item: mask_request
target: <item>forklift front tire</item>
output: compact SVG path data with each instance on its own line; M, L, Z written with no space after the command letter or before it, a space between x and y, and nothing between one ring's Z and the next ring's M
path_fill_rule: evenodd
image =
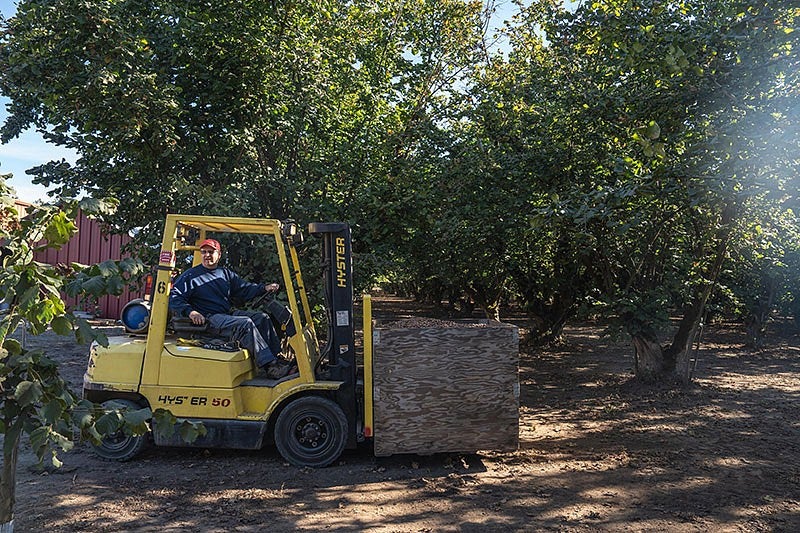
M340 456L346 444L347 436L347 419L340 406L331 400L318 396L304 396L291 401L281 412L276 421L274 433L274 441L281 456L294 466L320 468L330 465Z
M99 456L105 459L118 461L122 462L130 460L140 453L146 446L148 437L147 433L140 435L130 435L121 430L119 430L112 434L104 436L99 444L92 443L95 453ZM121 409L126 408L132 410L140 409L139 405L127 399L114 399L103 402L102 406L108 409Z

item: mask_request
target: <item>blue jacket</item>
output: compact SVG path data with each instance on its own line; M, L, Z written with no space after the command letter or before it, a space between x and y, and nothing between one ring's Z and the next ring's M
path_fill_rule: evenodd
M233 300L246 302L266 292L264 286L243 280L238 274L226 268L208 269L201 264L187 270L176 279L171 290L169 308L180 316L188 316L193 309L206 317L216 314L230 314Z

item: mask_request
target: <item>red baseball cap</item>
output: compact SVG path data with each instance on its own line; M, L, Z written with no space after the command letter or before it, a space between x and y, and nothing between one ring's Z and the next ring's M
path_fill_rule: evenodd
M201 243L200 248L206 247L210 247L218 251L221 251L221 246L219 242L213 239L206 239Z

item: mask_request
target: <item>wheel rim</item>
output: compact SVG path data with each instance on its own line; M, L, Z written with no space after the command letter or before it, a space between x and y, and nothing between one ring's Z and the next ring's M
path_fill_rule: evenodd
M128 445L132 437L128 435L126 435L124 431L119 430L114 433L104 437L101 442L102 447L111 452L117 452L125 449ZM135 407L135 405L131 402L115 399L104 402L103 406L111 409L128 408Z
M146 444L146 439L145 435L134 435L128 434L125 430L120 428L113 433L103 436L98 443L92 443L96 453L103 458L121 461L126 461L137 455L143 448ZM123 408L136 409L140 407L133 402L125 399L113 399L103 402L102 406L106 409L119 409Z
M274 430L275 442L279 452L288 462L296 466L319 468L327 466L337 459L346 446L348 427L347 419L340 406L331 400L315 396L307 396L294 399L279 413Z
M118 431L113 434L107 436L102 439L102 446L111 452L124 450L129 443L132 437L124 434L122 431Z
M331 418L321 413L298 413L292 420L292 438L290 438L288 443L292 450L300 455L309 459L324 455L331 447L335 445L331 432Z

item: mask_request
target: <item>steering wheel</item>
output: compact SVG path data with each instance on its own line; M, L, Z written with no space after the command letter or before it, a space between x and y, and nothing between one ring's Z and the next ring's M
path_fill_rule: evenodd
M268 287L271 285L277 286L274 290L270 290L265 292L261 295L251 300L250 305L256 308L261 308L265 301L272 298L276 295L279 290L279 287L277 283L269 284Z

